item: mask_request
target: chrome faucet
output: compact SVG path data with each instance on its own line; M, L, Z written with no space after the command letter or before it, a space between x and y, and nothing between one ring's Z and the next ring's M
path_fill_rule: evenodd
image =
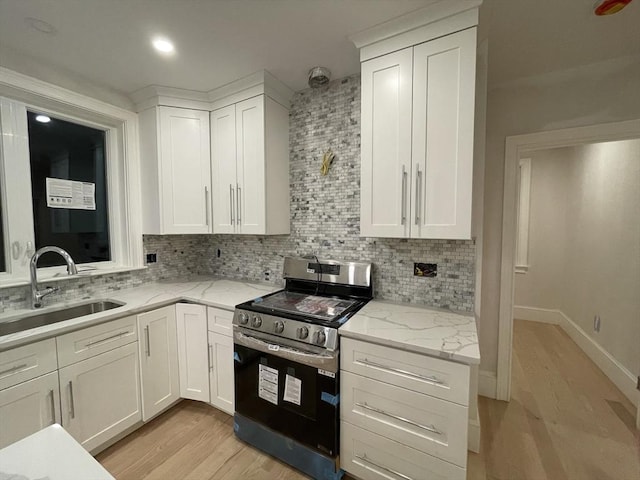
M42 305L42 298L54 292L59 291L59 287L47 287L42 290L37 290L37 260L45 253L51 252L56 253L63 257L67 265L67 271L70 276L78 273L75 263L69 253L63 249L55 246L45 246L36 251L31 258L30 263L30 274L32 297L32 308L40 308Z

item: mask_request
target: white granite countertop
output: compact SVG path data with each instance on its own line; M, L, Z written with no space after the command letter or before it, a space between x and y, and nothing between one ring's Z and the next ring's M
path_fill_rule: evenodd
M76 441L59 424L54 424L0 450L0 479L17 480L116 480Z
M373 300L360 310L346 323L339 330L340 336L366 341L400 349L442 358L468 364L480 364L480 356L475 318L470 314L462 314L413 305L393 303Z
M91 300L111 300L126 303L123 306L110 310L31 329L21 332L0 336L0 351L17 346L107 321L151 310L182 301L198 303L231 311L238 304L281 289L282 288L272 284L258 284L214 278L199 278L183 281L150 283L139 287L110 292ZM66 303L61 302L38 310L25 309L0 315L0 322L31 314L57 310L69 305L84 303L89 300L78 300Z

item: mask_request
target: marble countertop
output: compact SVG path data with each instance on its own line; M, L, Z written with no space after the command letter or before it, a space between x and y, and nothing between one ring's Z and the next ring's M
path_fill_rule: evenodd
M463 314L406 304L400 304L373 300L360 310L344 325L338 330L341 336L415 352L468 364L480 364L480 356L475 318L472 314Z
M54 424L0 450L0 479L22 480L116 480L75 440L59 424Z
M110 292L89 300L109 300L126 303L123 306L110 310L31 329L21 332L0 336L0 351L38 340L55 336L74 330L111 320L151 310L182 301L192 302L228 310L232 310L238 304L281 289L282 288L272 284L258 284L214 278L199 278L181 281L149 283L143 286ZM24 309L0 315L0 322L32 314L37 310ZM61 302L42 309L38 309L36 313L44 313L88 301L80 299L66 303Z

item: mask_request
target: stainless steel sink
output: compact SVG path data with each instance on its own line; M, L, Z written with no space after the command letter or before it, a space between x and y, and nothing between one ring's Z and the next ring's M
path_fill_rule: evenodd
M40 312L24 316L20 316L15 318L0 322L0 336L23 331L47 325L104 311L113 309L125 305L124 303L111 301L107 300L81 304L46 312Z

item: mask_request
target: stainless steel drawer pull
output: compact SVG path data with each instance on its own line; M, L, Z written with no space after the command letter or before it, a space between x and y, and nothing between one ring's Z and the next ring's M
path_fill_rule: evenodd
M424 425L394 414L392 414L380 409L369 405L365 402L361 403L356 402L355 405L360 407L389 417L411 425L439 435L442 435L443 432L439 431L434 425Z
M73 419L75 418L75 409L73 392L73 388L72 381L68 381L69 391L69 410L70 418Z
M149 326L147 326L143 329L145 330L146 346L146 353L147 357L151 357L150 340Z
M125 335L129 333L129 329L115 334L105 338L99 340L88 342L85 347L89 347L106 342L113 339L118 338Z
M51 424L56 423L56 415L55 410L56 412L55 405L55 393L53 389L51 391L50 389L51 409L52 420Z
M212 371L213 369L213 353L212 351L213 347L210 343L208 346L208 361L209 371Z
M205 218L206 226L209 226L209 201L208 197L209 197L208 187L206 185L204 188L205 208Z
M10 373L12 373L25 368L28 366L25 362L25 364L21 364L10 368L0 372L0 376L3 375Z
M355 454L354 456L359 459L368 463L376 467L394 475L406 480L413 480L412 478L401 473L384 466L378 464L369 459L365 454L362 456Z
M241 188L239 184L237 184L237 224L241 226L241 209L242 211L241 202Z
M361 363L366 365L383 369L394 372L428 381L428 382L440 385L444 385L446 383L444 381L434 376L427 376L421 375L411 372L404 370L391 367L381 364L370 361L366 358L358 361Z
M232 226L233 226L235 222L234 211L235 207L234 198L234 190L232 184L230 184L230 221Z
M421 189L422 191L422 173L420 170L419 164L417 167L416 184L416 201L415 212L416 210L415 225L420 225L421 207L420 203L422 194Z
M407 178L407 174L404 164L402 167L402 172L401 195L401 208L402 206L401 215L401 224L405 225L406 219L406 194Z

